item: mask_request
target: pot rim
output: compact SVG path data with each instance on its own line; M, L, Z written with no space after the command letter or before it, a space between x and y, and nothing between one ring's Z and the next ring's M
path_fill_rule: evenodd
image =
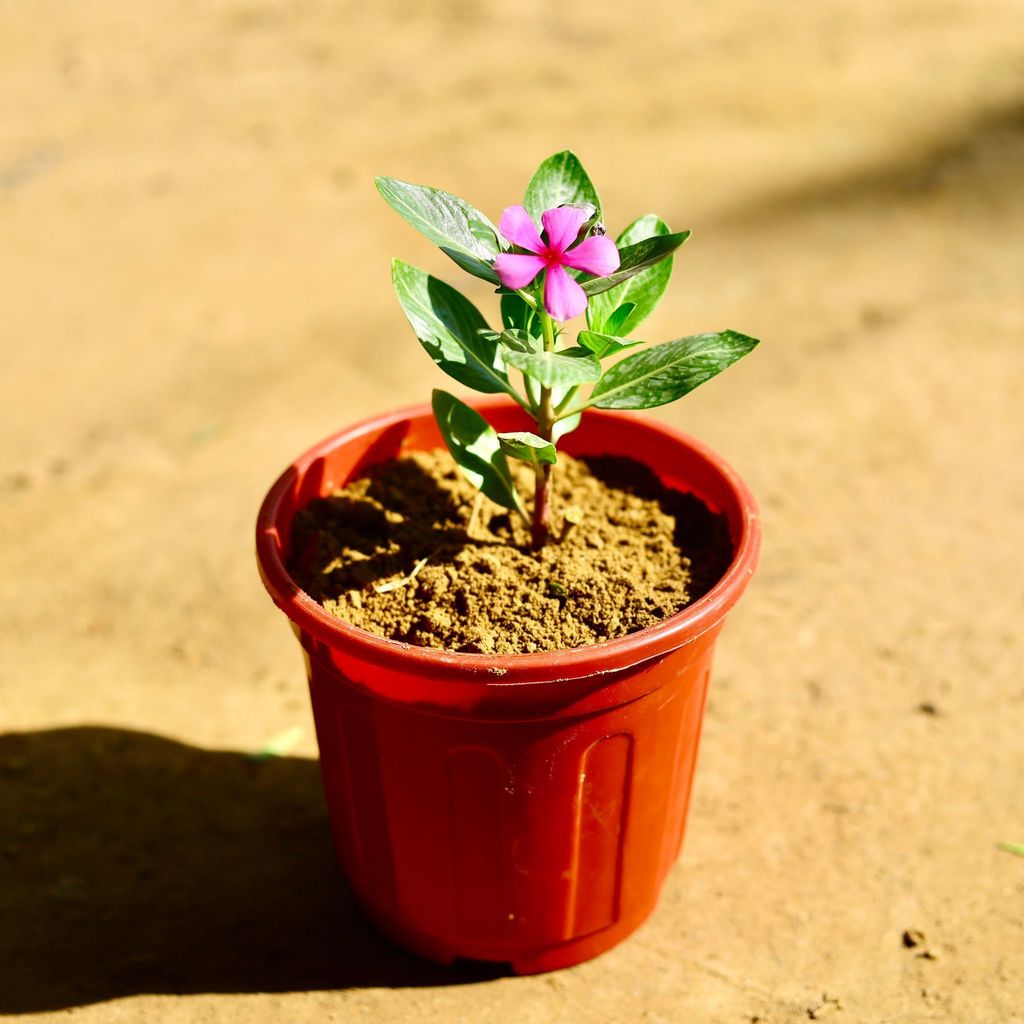
M268 491L257 517L256 551L261 577L274 602L297 627L332 648L342 648L373 663L426 676L480 682L486 680L489 686L510 686L553 681L623 670L679 648L718 625L740 597L756 567L761 541L760 519L754 496L739 475L707 445L660 421L620 411L586 410L585 418L638 423L695 452L722 479L738 512L739 532L732 561L720 580L703 596L666 620L625 636L573 649L505 655L457 652L408 644L374 635L332 615L301 589L288 571L282 556L284 545L277 526L281 511L300 475L322 455L367 433L378 433L410 419L432 415L430 404L418 403L363 419L325 438L294 460ZM473 401L473 407L484 413L511 405L506 398L500 397Z

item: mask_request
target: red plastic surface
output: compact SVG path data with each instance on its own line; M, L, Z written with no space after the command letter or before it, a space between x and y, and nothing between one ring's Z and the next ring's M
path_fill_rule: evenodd
M568 651L508 656L451 653L386 641L337 620L299 589L285 569L292 516L304 504L402 451L442 445L428 405L368 420L326 440L299 458L268 492L257 522L257 553L262 577L276 604L287 614L305 652L326 796L339 859L366 913L394 940L430 959L451 963L457 956L508 962L517 973L534 973L582 962L617 944L650 914L682 843L715 639L756 566L760 532L754 499L737 475L705 446L659 423L624 413L590 412L561 446L571 454L623 454L646 462L668 485L693 492L728 518L736 552L727 573L706 596L661 624L617 640ZM497 430L527 429L524 413L499 399L475 403Z

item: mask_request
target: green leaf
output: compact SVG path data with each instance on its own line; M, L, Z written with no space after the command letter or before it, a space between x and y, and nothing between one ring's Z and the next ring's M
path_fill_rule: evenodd
M1013 843L1009 842L1001 842L997 844L999 849L1006 852L1022 857L1024 857L1024 844Z
M520 296L514 293L506 293L501 296L500 310L503 328L525 330L529 327L530 333L538 337L541 335L541 328L540 319Z
M497 339L486 333L487 323L473 304L452 287L411 265L395 258L392 265L392 278L397 296L417 337L434 362L447 374L466 386L485 393L512 392L507 375L497 367Z
M590 204L599 212L602 206L596 190L578 158L570 151L566 150L555 154L544 161L536 171L526 190L524 206L537 225L541 225L541 214L547 210L563 205Z
M381 176L374 180L379 193L406 221L437 245L464 270L491 283L498 284L498 278L491 265L500 250L501 237L492 222L481 212L462 199L444 191Z
M670 256L690 235L689 231L651 237L620 249L620 268L610 275L579 282L582 288L589 297L611 289Z
M514 367L538 381L542 387L570 386L597 381L601 375L600 365L591 352L579 347L563 350L559 352L521 352L503 343L502 350L506 364Z
M606 357L645 343L639 340L628 340L623 338L591 331L582 331L577 335L579 344L594 354L599 360Z
M623 336L628 332L623 328L629 320L631 314L636 307L633 302L625 302L617 307L605 321L603 328L605 334L613 336ZM595 296L595 301L605 295L609 292Z
M645 409L667 404L685 395L726 368L751 351L759 343L756 339L731 331L682 338L655 346L630 356L610 368L601 379L582 408L592 405L603 409Z
M539 350L542 346L541 337L542 331L541 320L521 296L515 293L508 293L501 296L501 313L502 323L507 331L522 333L528 329L534 350ZM539 401L539 395L533 381L527 377L524 382L528 406L536 407ZM525 345L512 345L516 347L525 349Z
M558 459L554 444L531 432L508 432L498 434L499 441L503 452L508 456L526 462L535 467L543 463L554 465Z
M622 284L595 295L588 305L587 324L595 331L625 336L633 330L652 312L666 289L671 275L673 260L670 255L654 265L640 271ZM652 213L635 220L621 233L616 241L620 251L649 238L669 236L671 232L666 223ZM633 309L623 317L619 314L620 308L630 303Z
M294 726L270 738L259 751L245 755L251 761L261 761L288 756L302 738L304 730L298 726Z
M543 340L520 329L504 330L498 337L507 347L519 352L534 353L542 351Z
M436 388L432 395L432 405L436 421L450 453L469 482L497 504L525 515L522 504L512 482L511 473L497 434L481 415L457 398Z

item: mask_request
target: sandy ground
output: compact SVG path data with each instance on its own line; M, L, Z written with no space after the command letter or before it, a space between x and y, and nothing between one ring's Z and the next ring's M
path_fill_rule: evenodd
M579 4L308 0L176 0L147 4L4 0L0 28L0 423L0 1011L39 1021L268 1021L765 1022L1011 1022L1024 1020L1024 861L996 847L1024 839L1024 679L1021 674L1024 330L1024 19L1011 0ZM763 503L766 543L761 571L721 643L686 847L653 920L603 959L552 976L518 979L440 970L393 950L360 921L331 860L301 663L291 635L256 580L250 531L263 491L295 453L358 416L424 398L440 378L414 341L390 292L387 259L396 253L455 280L460 275L377 199L370 178L379 172L450 187L497 216L544 155L569 145L581 154L601 189L612 226L650 209L694 232L649 334L656 340L729 325L765 339L755 355L662 416L709 441L742 471ZM240 756L293 725L305 730L294 756L257 766ZM903 930L921 929L925 945L904 949Z

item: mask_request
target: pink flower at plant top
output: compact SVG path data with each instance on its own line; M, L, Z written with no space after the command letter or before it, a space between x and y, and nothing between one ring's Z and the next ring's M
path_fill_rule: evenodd
M543 302L547 312L558 321L570 320L586 309L588 301L583 289L566 271L567 266L599 277L611 274L620 266L619 253L613 241L605 236L592 236L573 246L581 227L588 218L585 210L566 205L545 211L541 218L547 241L543 240L531 218L522 205L506 208L500 219L499 230L505 238L528 252L524 253L502 253L495 260L494 268L503 286L515 290L524 288L545 271Z

